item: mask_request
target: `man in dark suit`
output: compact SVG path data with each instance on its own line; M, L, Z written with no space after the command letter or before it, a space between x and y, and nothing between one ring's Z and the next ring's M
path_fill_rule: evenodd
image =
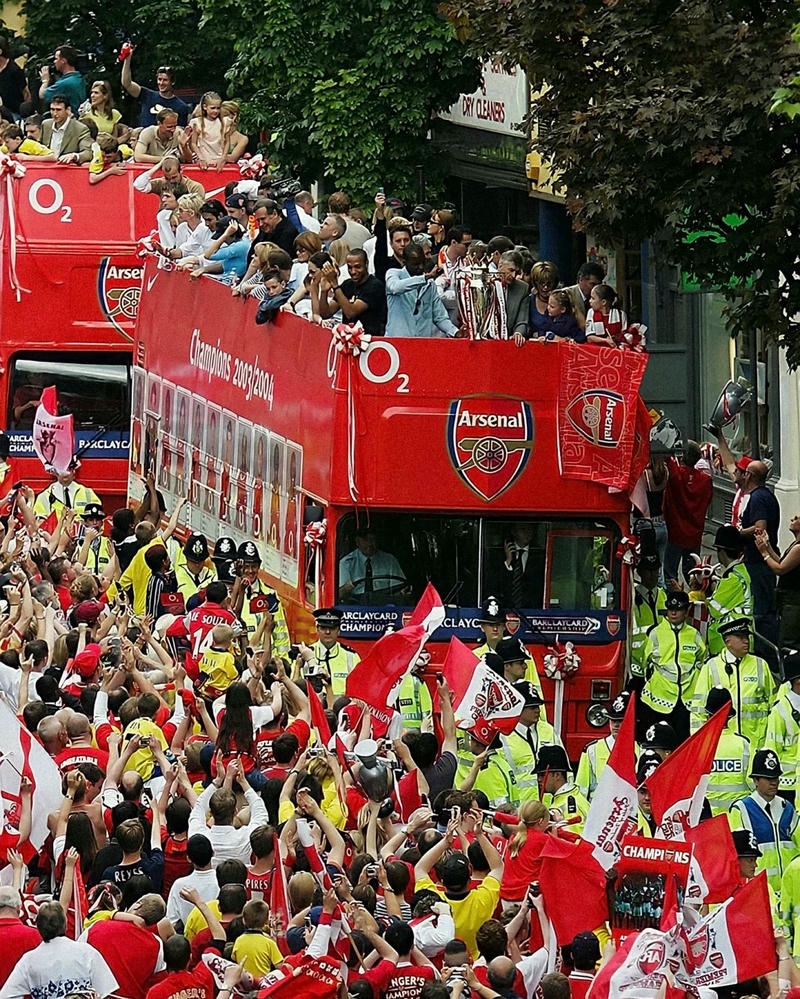
M575 285L565 287L563 290L569 294L572 304L573 312L581 330L585 330L586 317L589 307L589 300L592 289L597 285L603 282L605 278L605 273L603 267L598 262L590 261L583 264L578 271Z
M60 163L88 163L92 155L91 146L92 142L91 135L87 127L72 117L68 98L61 95L54 95L49 101L50 119L45 119L42 124L42 142L50 148L58 157Z
M501 254L498 266L498 272L506 301L507 333L509 338L513 338L518 335L526 340L528 333L529 298L530 289L526 282L517 278L522 268L522 259L518 251L510 250Z
M510 526L510 536L504 540L504 561L499 570L499 590L503 606L511 608L541 608L543 603L545 558L544 548L536 544L534 525L526 522L516 522Z

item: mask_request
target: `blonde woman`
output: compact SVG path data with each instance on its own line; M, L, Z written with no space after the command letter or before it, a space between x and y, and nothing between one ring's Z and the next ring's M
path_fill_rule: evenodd
M238 101L224 101L221 106L221 110L224 127L224 137L223 148L225 152L225 159L227 163L237 163L242 157L246 151L249 143L249 137L238 131L240 112L240 107Z
M531 883L538 880L541 864L541 853L548 840L551 821L549 810L540 800L525 801L518 810L519 824L515 833L510 842L506 856L500 896L504 902L509 903L522 901Z

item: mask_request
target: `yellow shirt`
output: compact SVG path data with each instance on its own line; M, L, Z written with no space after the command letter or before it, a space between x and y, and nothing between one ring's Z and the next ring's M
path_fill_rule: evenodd
M416 892L425 889L432 890L448 902L451 908L455 927L454 936L464 941L474 961L479 955L476 940L476 932L484 922L491 918L497 906L500 895L500 882L492 876L486 876L478 887L469 891L463 899L452 899L428 877L416 881Z
M198 908L196 907L190 911L184 926L183 935L190 943L194 936L207 926L206 920ZM219 919L221 915L218 900L214 899L206 903L213 914Z
M127 744L132 738L154 737L165 752L168 747L166 739L161 729L151 719L143 717L134 719L125 729L122 742ZM155 760L152 750L148 748L136 750L128 760L127 769L136 771L145 781L152 777L155 764Z
M133 612L138 615L144 615L146 611L146 599L148 582L152 573L144 559L144 555L147 550L155 545L164 546L164 541L156 535L152 541L137 551L127 568L120 578L119 587L126 591L133 588Z
M231 959L242 966L244 970L257 978L267 974L283 961L283 956L273 939L264 932L257 930L245 930L235 941L232 952Z
M217 696L228 688L239 676L234 660L233 654L227 649L220 649L212 646L202 653L198 666L201 676L200 693L213 696Z

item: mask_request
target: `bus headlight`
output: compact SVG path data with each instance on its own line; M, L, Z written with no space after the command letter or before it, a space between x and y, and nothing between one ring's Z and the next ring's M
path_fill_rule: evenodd
M592 727L597 728L601 728L606 725L608 718L605 705L598 703L592 703L587 709L585 715L587 723Z

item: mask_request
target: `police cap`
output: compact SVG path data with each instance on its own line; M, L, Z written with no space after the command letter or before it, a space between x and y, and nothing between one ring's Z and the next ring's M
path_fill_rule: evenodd
M778 756L773 750L764 748L756 751L753 757L751 767L750 776L755 777L773 779L777 779L783 774Z
M500 639L495 649L496 654L500 656L505 665L515 662L525 662L529 657L528 651L520 639L511 636Z
M654 554L648 554L640 557L638 561L638 568L640 572L645 570L656 571L660 570L660 561L658 555Z
M676 750L678 743L676 732L668 722L661 720L651 725L646 729L642 742L642 746L647 749L659 749L667 751Z
M105 515L101 504L93 502L85 503L81 517L84 520L96 518L103 519Z
M737 856L741 858L759 858L762 854L755 836L752 831L745 829L732 831L732 835Z
M794 649L789 649L784 652L783 659L783 671L785 680L790 682L800 677L800 652Z
M706 712L710 715L716 714L727 702L731 711L729 717L735 715L735 709L733 708L731 694L726 687L718 686L711 689L708 693L705 706Z
M335 608L330 607L328 608L321 608L313 612L316 623L319 627L333 628L337 628L341 626L342 616L342 612Z
M631 695L630 691L623 690L616 696L606 708L606 715L609 720L621 721L624 717Z
M525 699L524 707L536 707L540 706L544 703L536 688L528 680L521 680L513 684L514 689Z
M726 621L719 625L718 630L720 637L724 638L730 635L749 635L751 630L751 622L749 618L743 617L738 617Z
M729 524L723 525L717 529L714 542L715 549L720 549L741 552L744 546L742 536L739 531L735 526Z
M666 601L666 610L675 610L688 609L690 603L688 593L681 590L676 590L668 593Z
M209 556L208 544L204 535L197 532L190 534L185 543L183 549L183 553L187 560L198 563L204 562Z
M243 562L253 564L253 563L260 564L261 560L256 544L253 541L249 540L240 544L237 551L237 558Z
M636 777L638 785L642 785L653 773L661 762L661 759L654 751L648 750L641 754L637 766Z
M504 624L506 619L505 611L501 607L496 597L490 595L482 606L480 615L477 620L481 624Z
M568 773L570 769L569 761L565 749L558 745L545 745L540 747L537 759L535 770L536 774L542 774L547 771Z
M217 539L214 546L213 559L231 559L235 558L236 552L236 543L232 537L224 536Z

